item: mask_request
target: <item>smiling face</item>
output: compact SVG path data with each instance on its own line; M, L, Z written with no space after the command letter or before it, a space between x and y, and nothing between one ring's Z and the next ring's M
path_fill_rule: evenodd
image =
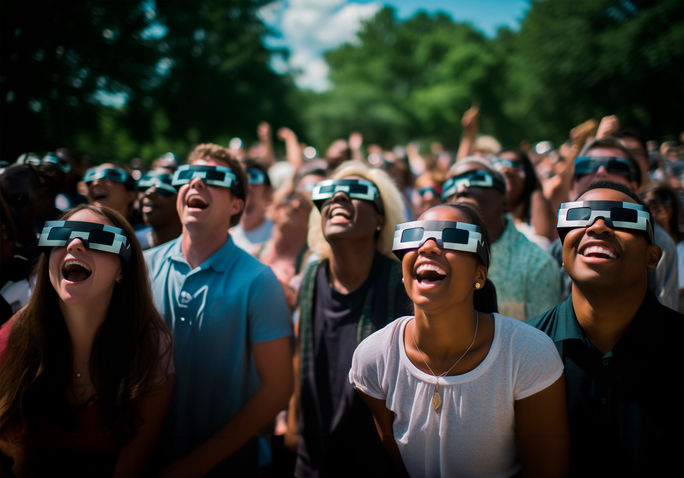
M237 198L230 189L222 187L206 185L200 178L194 178L188 183L181 186L178 192L176 206L184 230L201 231L211 233L226 234L231 224L231 218L242 210L244 204L244 200ZM209 158L193 161L193 165L227 166L225 163Z
M61 304L67 305L109 302L116 282L121 279L121 260L118 254L90 249L86 248L80 239L74 239L64 247L55 247L50 251L49 260L49 275L50 281L60 299ZM90 222L114 226L108 219L93 211L86 209L77 211L67 220Z
M647 279L646 268L655 268L661 255L661 247L650 245L642 232L610 228L602 218L598 218L591 226L574 228L568 232L563 243L563 264L575 284L581 287L585 286L623 290L645 290ZM634 204L634 200L624 193L611 189L592 189L581 196L577 200L588 201L596 200L629 202Z
M372 239L377 235L378 229L384 222L384 217L377 212L375 205L371 202L359 199L352 199L342 192L338 192L334 196L323 203L321 209L322 230L325 238L331 244L340 239ZM350 176L349 179L365 179L355 176Z
M428 239L422 246L415 250L407 251L402 260L402 269L405 287L408 295L417 307L427 312L447 311L460 304L467 303L472 304L473 298L474 284L478 281L481 285L485 283L487 272L475 253L440 249L433 239ZM448 206L437 206L427 211L418 218L422 220L432 220L466 222L470 222L468 218L458 209Z
M135 191L126 189L126 187L123 183L102 178L87 183L87 199L90 204L102 206L107 206L117 211L127 217L132 204L136 197ZM99 169L119 169L114 164L106 163L96 167Z

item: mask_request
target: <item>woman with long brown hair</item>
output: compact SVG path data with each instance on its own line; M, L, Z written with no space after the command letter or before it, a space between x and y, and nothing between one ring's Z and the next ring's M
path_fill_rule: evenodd
M173 370L170 333L154 307L141 248L130 225L118 212L103 206L83 205L66 212L59 221L47 221L38 244L44 251L39 259L35 289L29 303L0 329L0 475L35 476L66 474L70 476L137 476L145 472L167 409L173 381Z

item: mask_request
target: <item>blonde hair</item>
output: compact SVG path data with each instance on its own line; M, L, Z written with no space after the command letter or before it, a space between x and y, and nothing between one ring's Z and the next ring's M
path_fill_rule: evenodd
M405 221L402 197L392 178L384 170L369 167L359 161L352 160L342 163L329 178L334 179L340 179L352 176L357 176L373 182L379 190L384 210L384 223L376 239L376 250L389 258L396 260L392 252L392 244L396 225ZM317 208L313 208L310 214L308 230L308 245L311 250L322 258L330 258L332 249L323 234L321 224L321 214Z

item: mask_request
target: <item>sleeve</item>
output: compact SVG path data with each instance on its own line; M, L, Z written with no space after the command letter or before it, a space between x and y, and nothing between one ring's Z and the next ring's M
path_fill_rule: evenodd
M661 303L674 310L678 310L678 274L679 276L676 246L673 240L669 237L656 237L656 243L662 248L662 255L658 263L655 271L656 279L656 287L655 292Z
M515 373L514 394L514 400L524 399L541 391L553 384L562 374L564 366L552 339L543 332L525 323L518 322L513 337L515 364L514 369Z
M376 399L386 399L386 390L383 389L382 380L386 367L386 361L385 352L390 346L386 338L390 325L384 328L375 332L362 340L355 350L353 355L351 368L349 374L349 381L354 388Z
M270 268L265 268L255 278L250 289L249 306L249 330L250 342L263 342L293 335L293 327L289 309L280 283Z
M540 260L537 261L537 267L533 274L530 274L527 279L528 283L526 289L526 311L525 318L534 317L552 308L560 302L560 270L554 259L546 253L541 250Z

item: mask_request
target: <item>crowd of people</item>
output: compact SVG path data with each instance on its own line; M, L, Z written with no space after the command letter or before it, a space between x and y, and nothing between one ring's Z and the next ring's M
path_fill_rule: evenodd
M45 153L28 152L0 168L0 476L213 476L285 477L380 476L444 477L459 476L657 476L684 473L684 312L684 141L648 141L613 115L577 125L560 146L548 141L504 147L492 136L479 134L479 110L474 106L462 115L463 134L457 151L414 143L389 149L365 144L360 132L335 141L318 157L288 128L259 124L254 145L205 143L194 146L186 159L167 152L148 165L101 162L64 146Z

